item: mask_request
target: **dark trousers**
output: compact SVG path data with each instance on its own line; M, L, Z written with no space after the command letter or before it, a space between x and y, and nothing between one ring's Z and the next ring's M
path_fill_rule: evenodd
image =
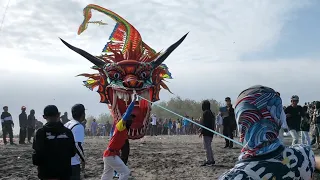
M121 158L125 165L127 165L129 155L130 151L129 139L128 141L128 138L125 142L124 146L122 147L121 152L120 158Z
M34 135L34 133L35 129L33 128L28 128L27 131L28 137L28 141L31 141L31 137L35 136Z
M26 138L27 132L27 128L25 127L20 127L19 139L19 143L24 143Z
M11 143L13 143L13 134L12 125L10 124L3 124L2 128L3 134L3 141L6 145L7 141L6 139L7 135L8 134L9 134L10 142Z
M155 135L156 137L157 135L157 125L152 125L151 136Z
M73 165L71 166L72 170L72 174L70 178L70 180L80 180L80 176L81 178L80 173L81 171L80 164L76 165Z
M231 139L233 139L233 128L232 128L228 126L224 126L223 129L223 135L230 138ZM233 146L233 142L225 138L225 147L229 147L232 148Z

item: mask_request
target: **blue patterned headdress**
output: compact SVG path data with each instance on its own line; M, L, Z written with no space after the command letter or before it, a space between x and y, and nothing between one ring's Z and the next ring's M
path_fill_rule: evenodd
M282 101L278 93L271 88L259 85L248 88L239 94L237 100L235 110L236 118L238 127L240 134L240 142L244 142L244 146L241 152L239 159L243 159L249 157L265 154L275 150L282 144L278 138L279 131L281 127L283 119L281 116L283 112Z

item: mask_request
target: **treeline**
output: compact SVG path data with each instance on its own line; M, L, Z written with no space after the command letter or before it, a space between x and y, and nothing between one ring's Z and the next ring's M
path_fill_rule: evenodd
M152 107L152 113L157 115L157 117L164 118L171 118L175 119L179 118L179 117L172 113L159 107L160 106L183 116L188 115L191 119L191 117L198 118L202 115L202 101L197 101L189 99L183 99L180 97L174 97L176 98L172 98L168 101L156 102ZM211 105L211 109L216 115L219 110L221 103L220 103L213 99L207 99L210 101Z
M175 119L180 118L172 113L161 108L158 106L161 106L167 109L183 116L188 115L191 119L191 117L198 118L202 115L202 101L197 101L189 99L183 99L179 97L174 97L176 98L172 98L168 101L162 101L154 103L152 107L152 114L156 114L158 116L156 117L165 118L170 118ZM99 123L104 123L108 122L112 123L113 121L112 115L108 113L104 113L97 116L99 117L89 116L87 118L87 126L89 127L94 118ZM216 115L219 110L221 103L220 103L213 99L207 99L210 101L211 105L211 109Z

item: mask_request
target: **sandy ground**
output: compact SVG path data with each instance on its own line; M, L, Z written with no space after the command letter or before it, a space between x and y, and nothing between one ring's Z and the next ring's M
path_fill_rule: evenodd
M152 137L148 136L138 140L130 141L131 150L129 160L129 167L132 171L132 179L139 180L163 180L168 179L172 180L179 179L196 180L217 179L225 170L232 168L240 151L240 147L236 147L232 149L223 149L224 143L223 139L218 137L214 137L213 147L216 161L216 165L212 167L199 167L205 158L205 153L203 149L202 140L197 136L190 136L160 136ZM36 167L32 165L31 154L32 152L31 145L21 145L13 146L0 144L0 180L32 180L37 179L37 172ZM103 168L102 154L106 146L108 138L96 137L98 138L87 138L84 147L87 159L86 172L86 179L91 180L98 180L101 176ZM319 152L314 153L319 154Z

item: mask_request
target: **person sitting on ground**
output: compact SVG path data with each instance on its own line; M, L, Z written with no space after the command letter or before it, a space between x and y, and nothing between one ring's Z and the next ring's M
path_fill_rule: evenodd
M206 152L207 161L203 164L200 166L211 166L215 164L212 148L212 145L211 145L213 137L213 133L206 129L202 128L201 129L200 137L204 136L203 137L203 140L204 148ZM212 112L210 108L210 103L208 100L204 100L206 101L203 101L202 106L203 115L201 119L201 124L207 128L214 130L215 130L215 116Z
M32 156L32 160L34 165L38 166L38 175L39 179L50 179L69 180L71 173L71 163L70 159L76 154L76 149L74 141L74 137L71 131L67 128L63 126L59 119L60 114L56 106L52 105L49 105L44 108L43 118L47 120L47 123L41 128L36 131L35 139L34 137L33 142L33 146L34 152Z
M315 160L314 154L309 146L301 145L294 145L290 147L285 147L282 142L278 139L278 134L282 124L281 114L283 114L282 101L279 95L272 89L268 87L258 85L249 88L241 92L237 99L235 108L236 120L240 135L240 142L244 145L239 156L239 160L234 167L223 174L218 180L256 180L291 179L310 180L314 173L316 164L320 163Z
M117 123L113 134L110 140L107 148L104 152L103 156L104 166L103 174L102 175L101 180L108 180L112 179L114 171L117 171L119 174L119 180L127 180L130 174L130 170L129 169L122 160L119 156L120 156L120 152L121 148L125 145L125 143L128 138L128 130L130 127L132 123L134 116L131 114L134 108L135 103L136 99L136 95L134 94L132 101L126 111L122 118Z

